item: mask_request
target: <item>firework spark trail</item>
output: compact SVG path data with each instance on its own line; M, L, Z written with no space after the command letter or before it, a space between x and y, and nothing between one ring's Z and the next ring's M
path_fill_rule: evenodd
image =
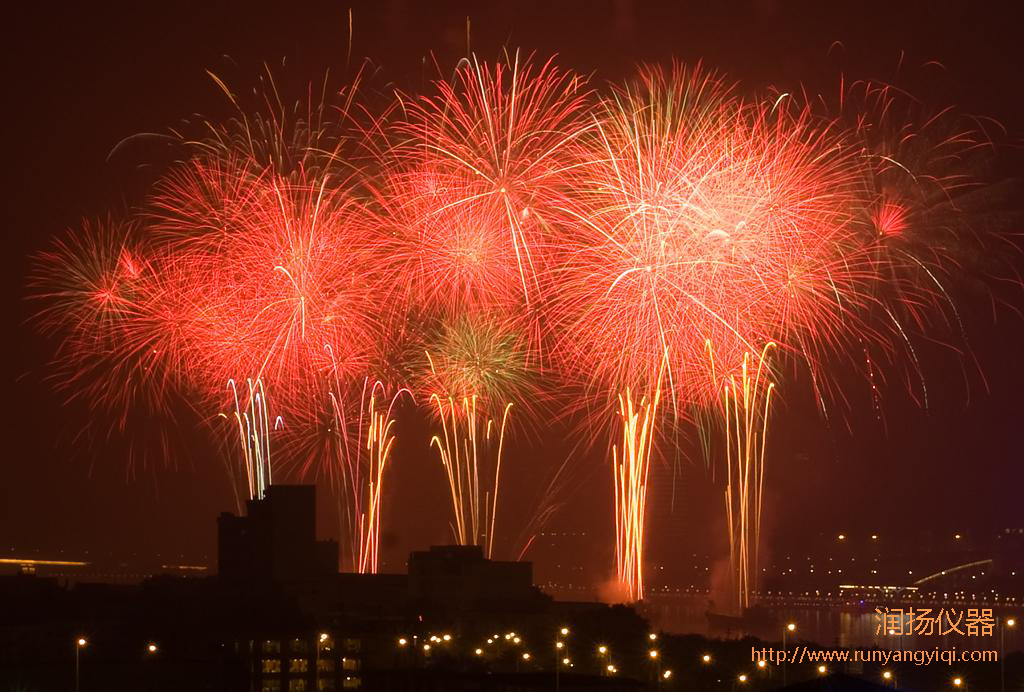
M769 352L775 348L775 343L768 343L759 354L755 368L751 367L750 354L745 357L739 373L724 373L720 379L716 370L712 343L706 344L711 378L721 392L721 412L724 425L726 487L724 491L732 577L738 614L749 607L757 586L765 473L765 455L770 407L775 387L768 363Z
M279 415L271 427L271 416L263 382L259 378L246 380L248 389L242 401L239 400L237 385L234 380L229 380L227 387L231 390L234 407L232 415L237 426L238 440L241 452L242 465L246 471L249 498L253 500L263 499L265 491L272 481L271 446L270 434L281 427L283 420ZM222 413L222 417L228 417Z
M435 393L430 396L443 432L432 437L430 443L437 450L448 481L453 513L452 535L460 545L481 545L488 560L493 554L504 439L512 402L505 404L499 425L477 408L477 396L463 397L460 402Z
M642 600L644 593L643 564L648 485L650 468L664 367L661 367L651 400L644 396L636 406L628 388L619 397L619 411L622 427L622 447L613 446L613 482L615 495L616 555L617 575L620 586L631 602Z
M425 341L426 369L417 380L419 390L425 392L440 431L431 437L430 446L436 448L446 476L453 512L452 534L459 543L481 545L488 556L493 555L505 442L513 402L531 417L538 414L544 399L542 381L530 363L530 349L516 320L500 319L501 315L468 313L456 319L441 323L434 334Z
M358 438L350 437L350 423L344 415L339 393L332 391L329 395L334 435L340 437L338 457L330 468L337 468L336 472L328 471L344 509L352 570L361 573L377 573L379 566L380 536L385 472L390 462L394 441L395 408L402 395L411 393L403 387L388 400L386 408L378 405L380 397L386 398L384 385L377 380L371 387L367 379L364 383L360 399L359 416L355 422Z

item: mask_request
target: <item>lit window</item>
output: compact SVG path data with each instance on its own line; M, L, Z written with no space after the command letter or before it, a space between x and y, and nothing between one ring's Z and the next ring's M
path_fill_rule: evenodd
M321 678L318 682L318 688L321 692L326 691L331 691L335 690L335 686L333 678Z
M295 658L291 658L289 666L289 672L306 672L308 669L308 661L305 659Z
M292 640L291 647L291 651L296 652L305 652L309 649L307 647L307 643L305 640L296 638L297 639Z
M277 659L263 659L261 666L262 673L281 673L281 661Z
M262 642L262 649L264 653L268 653L273 654L280 653L281 648L280 641L276 640L266 640Z
M353 676L346 677L343 681L343 688L348 689L355 689L361 687L361 678Z
M320 658L317 665L319 672L332 672L334 669L334 661L330 659L326 658Z
M282 685L280 679L264 679L261 684L261 692L280 692L282 689Z
M349 658L342 658L342 666L343 670L348 671L358 671L360 668L360 663L359 659Z
M289 681L288 688L289 692L305 692L307 688L306 680L302 679L294 679Z

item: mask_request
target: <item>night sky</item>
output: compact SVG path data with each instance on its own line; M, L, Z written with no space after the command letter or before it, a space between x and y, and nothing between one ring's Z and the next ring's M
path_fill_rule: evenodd
M196 561L213 554L215 515L234 506L222 466L187 423L181 433L181 458L126 466L124 446L77 435L86 422L83 410L65 407L45 379L52 346L31 325L25 278L31 256L79 220L138 205L152 175L146 148L111 151L120 140L139 132L164 132L195 112L214 119L230 115L229 105L205 72L211 70L239 89L251 85L266 61L291 93L326 71L344 76L348 28L347 3L246 3L209 7L207 2L85 4L65 9L34 2L5 17L4 239L2 308L8 332L2 341L3 417L0 487L0 553L91 554L110 552L125 560L159 553ZM378 81L416 90L424 81L423 57L432 51L440 65L451 66L465 51L466 17L470 16L472 49L486 59L498 58L503 47L557 56L559 64L611 80L627 77L637 61L702 60L754 89L772 83L785 90L836 91L840 76L891 80L939 105L955 104L965 112L993 118L1008 129L1006 153L997 163L1003 213L1024 209L1012 179L1022 163L1013 146L1024 132L1020 13L978 3L705 2L637 3L621 1L468 3L379 1L353 5L352 66L368 56L379 70ZM858 409L824 421L808 400L806 381L787 384L776 412L771 451L768 539L776 549L799 550L802 540L818 533L957 529L985 533L1004 526L1022 526L1020 434L1024 427L1024 321L1009 308L992 313L983 297L959 296L973 354L959 359L942 346L919 344L931 401L924 411L894 384L885 391L884 424L868 408L861 379L848 383ZM441 472L421 430L402 439L391 485L388 566L398 568L406 550L445 541L448 503ZM674 514L668 510L672 472L660 465L652 507L652 557L666 560L678 550L721 550L721 492L709 483L700 460L683 461ZM601 443L574 460L563 509L546 528L586 531L600 539L580 546L579 561L611 564L610 475ZM538 483L562 458L567 446L540 438L518 443L508 458L521 469L507 486L508 534L518 533L518 515L532 511ZM1024 291L999 288L1000 296L1024 308Z

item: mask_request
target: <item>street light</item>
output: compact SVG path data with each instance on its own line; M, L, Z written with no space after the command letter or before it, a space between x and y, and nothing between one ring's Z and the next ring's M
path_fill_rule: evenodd
M659 651L656 649L650 649L648 653L650 660L654 663L656 663L655 680L660 682L661 670L661 664L659 656ZM657 637L652 636L652 640Z
M787 633L793 633L796 629L796 624L792 622L786 624L785 628L783 630L783 641L782 646L784 654L786 651L786 641ZM787 685L787 661L788 655L783 658L783 686Z
M555 656L555 686L556 692L560 692L560 670L562 664L568 665L570 660L566 657L561 658L561 663L559 660L559 653L564 649L565 645L556 635L556 643L555 647L556 651ZM568 636L570 630L568 627L564 626L560 628L559 633L562 637Z
M1005 645L1004 641L1005 627L1015 627L1016 623L1015 618L1011 617L1000 624L1000 652L999 656L1000 660L1000 672L1001 692L1005 692Z
M889 684L895 688L896 683L895 678L892 672L887 670L883 670L882 675L883 679Z
M75 643L75 688L76 692L79 692L80 686L80 652L88 643L84 637L79 637Z
M702 657L702 662L705 664L710 664L712 658L710 654L704 654Z
M151 654L155 654L158 650L158 646L154 643L150 643L147 647L147 651Z
M607 661L608 647L602 644L597 647L597 651L602 662L603 663ZM602 673L603 674L610 672L611 665L606 666Z
M819 665L818 668L818 673L823 675L827 673L827 669L825 665Z

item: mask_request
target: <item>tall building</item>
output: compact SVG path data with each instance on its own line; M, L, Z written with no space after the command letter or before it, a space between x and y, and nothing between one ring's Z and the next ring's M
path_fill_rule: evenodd
M247 516L241 517L225 512L218 519L218 567L220 576L224 579L289 581L314 579L338 573L338 545L336 541L317 541L316 536L316 509L315 486L289 485L271 485L267 489L263 500L250 500L247 505Z

